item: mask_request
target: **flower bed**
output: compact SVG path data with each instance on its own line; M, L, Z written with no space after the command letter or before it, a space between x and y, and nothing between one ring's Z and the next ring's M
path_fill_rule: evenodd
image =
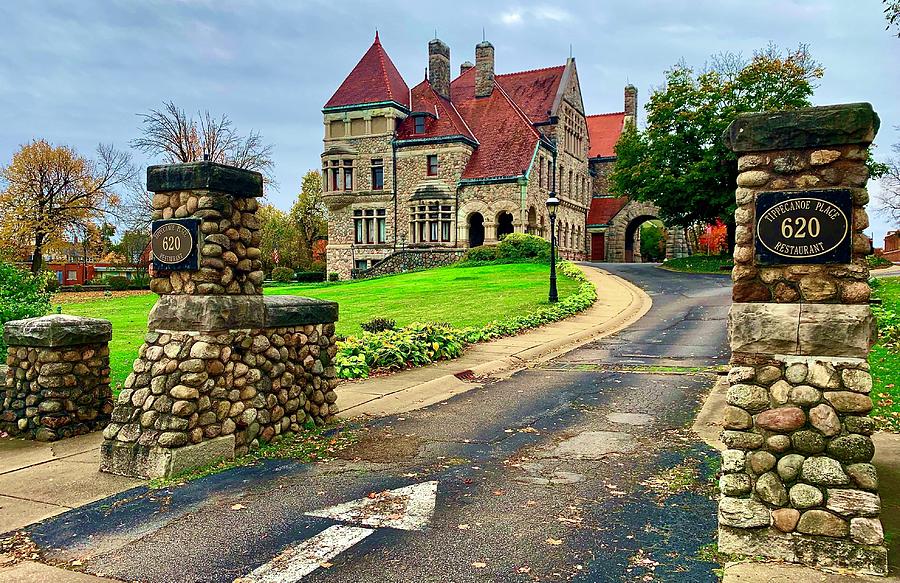
M437 361L459 357L467 345L511 335L571 316L591 306L597 297L596 288L576 266L563 262L558 267L559 274L580 282L578 290L557 303L544 306L529 313L502 321L493 321L481 327L454 328L448 324L436 323L414 323L396 330L384 330L376 333L366 332L338 343L338 352L334 361L340 379L367 378L375 370L397 370L425 365Z

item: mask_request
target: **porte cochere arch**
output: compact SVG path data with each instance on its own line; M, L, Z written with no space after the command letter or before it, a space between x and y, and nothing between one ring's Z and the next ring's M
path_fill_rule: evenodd
M649 220L658 220L660 210L654 204L632 200L625 198L602 197L594 199L587 229L589 235L592 261L620 262L641 262L640 245L640 225ZM683 228L666 227L667 234L665 258L669 259L687 256L689 252Z

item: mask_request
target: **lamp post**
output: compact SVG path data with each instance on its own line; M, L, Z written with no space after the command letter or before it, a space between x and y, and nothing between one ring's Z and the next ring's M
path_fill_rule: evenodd
M555 192L551 192L550 196L546 202L550 222L551 238L551 254L550 281L549 302L554 303L558 302L557 280L556 273L556 234L555 224L557 209L561 201L556 197Z

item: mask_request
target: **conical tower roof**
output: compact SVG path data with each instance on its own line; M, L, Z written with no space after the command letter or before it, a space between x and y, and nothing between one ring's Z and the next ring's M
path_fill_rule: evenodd
M374 42L326 104L325 109L329 108L392 101L409 108L409 88L381 44L377 31Z

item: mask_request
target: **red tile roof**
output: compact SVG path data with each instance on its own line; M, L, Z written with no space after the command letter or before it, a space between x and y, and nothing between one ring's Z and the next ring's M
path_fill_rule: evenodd
M469 160L461 179L472 179L515 176L520 175L529 168L540 136L526 116L513 102L500 84L496 85L490 96L476 98L474 89L476 69L472 68L451 82L451 96L456 107L480 144Z
M412 112L428 112L436 117L425 116L425 133L415 134L415 123L413 116L409 116L399 124L397 131L397 140L404 140L460 135L476 140L454 105L449 101L436 93L427 79L412 89L411 94L412 102L410 108Z
M589 158L615 156L614 148L623 130L625 115L624 111L604 114L586 116L587 125L590 142Z
M626 197L594 197L591 201L587 222L588 225L606 225L630 200Z
M399 72L383 48L376 32L375 40L372 45L326 104L324 108L393 101L409 107L409 89Z
M533 122L539 122L547 120L555 100L563 74L565 70L565 65L506 74L498 75L494 78L499 81L510 97L529 118Z

